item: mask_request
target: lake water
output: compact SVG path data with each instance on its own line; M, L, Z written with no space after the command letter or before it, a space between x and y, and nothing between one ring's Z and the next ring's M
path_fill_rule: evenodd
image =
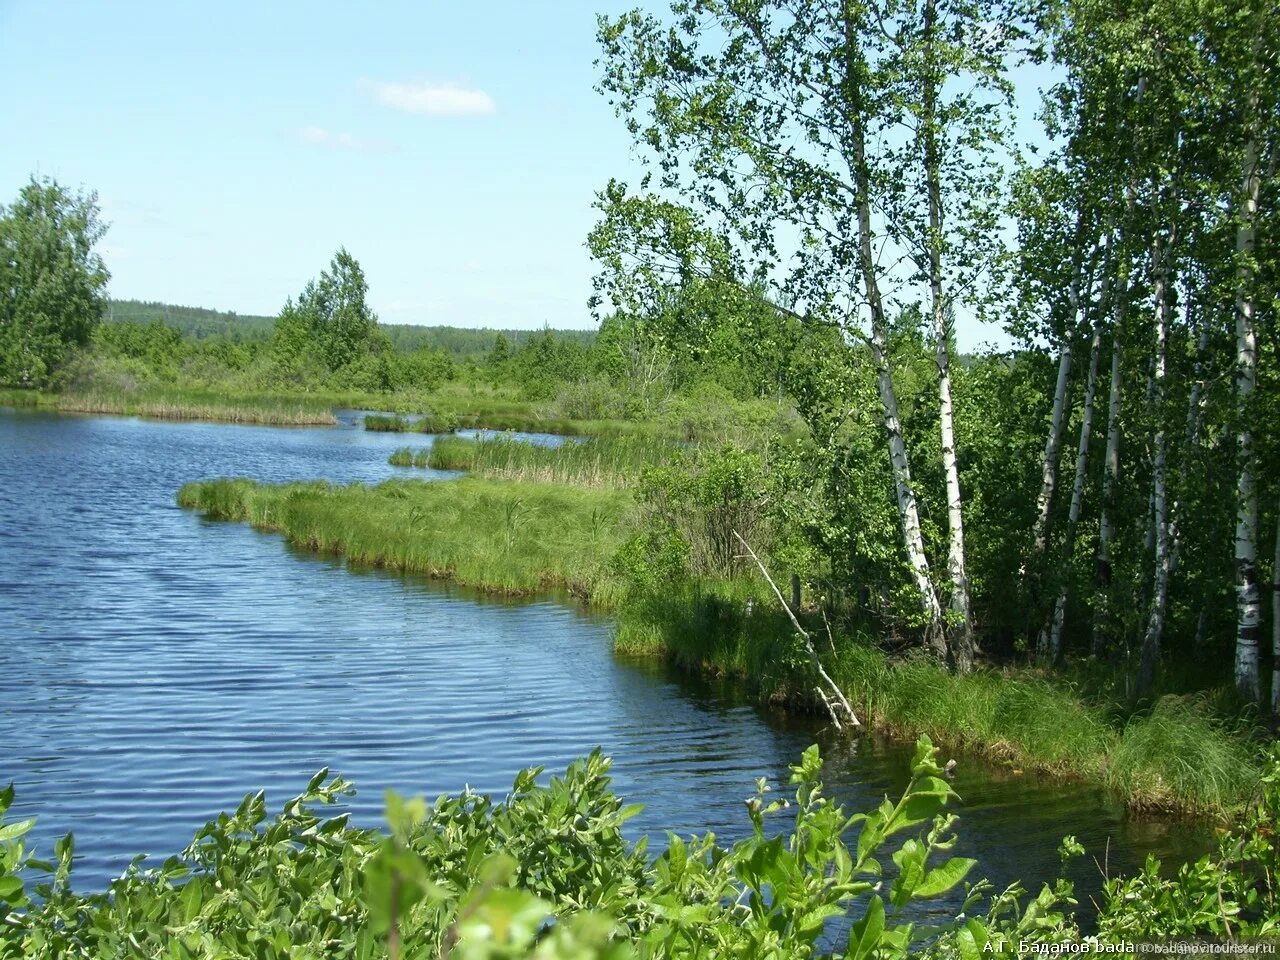
M647 809L632 825L636 831L716 832L730 839L747 831L743 804L758 775L779 780L808 743L823 743L829 789L848 804L866 809L905 785L910 751L898 745L836 741L811 720L782 717L745 702L726 687L691 681L652 663L632 663L612 656L609 620L557 602L499 603L413 577L348 568L339 560L308 555L241 524L212 522L175 506L175 492L184 481L221 476L375 482L400 472L385 461L397 446L427 446L431 437L364 432L350 414L332 428L274 428L0 411L0 781L17 785L13 815L39 817L33 838L43 854L69 829L77 834L77 887L99 888L138 852L162 857L179 851L203 822L261 787L272 807L295 794L322 765L355 781L360 792L353 805L360 821L378 822L384 789L435 796L464 786L502 793L520 768L537 764L555 770L599 744L614 758L617 789ZM1031 888L1056 875L1060 837L1076 833L1091 854L1072 871L1084 892L1098 889L1103 858L1113 872L1132 870L1149 853L1182 860L1204 851L1206 834L1179 824L1131 821L1097 790L991 771L963 761L956 782L963 797L957 853L980 859L976 872L1001 886L1019 877Z

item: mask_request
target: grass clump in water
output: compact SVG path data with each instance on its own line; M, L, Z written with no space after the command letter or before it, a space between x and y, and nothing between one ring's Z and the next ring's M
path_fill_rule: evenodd
M243 479L223 479L187 484L178 492L179 505L199 510L211 518L246 521L260 529L282 532L292 544L320 552L339 554L354 563L418 573L501 595L526 596L542 591L564 591L592 605L614 607L621 592L608 563L628 530L631 500L623 491L507 483L468 477L442 483L397 479L374 485L333 486L326 483L263 484Z
M363 419L364 430L374 432L405 432L411 428L410 421L403 417L391 414L367 414Z
M428 450L424 448L416 451L407 447L396 449L389 457L388 462L390 466L427 468L428 464Z

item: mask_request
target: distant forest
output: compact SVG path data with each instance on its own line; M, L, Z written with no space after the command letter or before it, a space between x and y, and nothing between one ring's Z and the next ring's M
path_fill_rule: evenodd
M235 342L268 341L271 337L276 320L274 316L244 315L204 308L134 300L111 299L104 321L147 323L158 319L196 341L220 336ZM524 345L540 330L503 330L379 323L379 329L387 334L398 350L409 352L425 347L441 349L455 359L484 356L492 349L496 334L502 333L514 349ZM556 330L552 331L558 340L575 341L585 348L597 337L594 330Z

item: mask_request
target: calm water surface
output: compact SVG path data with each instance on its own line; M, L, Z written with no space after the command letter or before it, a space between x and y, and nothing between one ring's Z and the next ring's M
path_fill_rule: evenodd
M325 765L357 782L356 816L376 823L384 789L433 795L470 786L502 793L522 766L560 767L599 744L614 758L617 787L647 810L632 823L637 831L743 833L743 802L758 775L779 779L807 744L824 743L829 788L848 803L867 808L906 782L909 755L900 746L831 743L819 727L764 712L725 691L612 657L608 620L559 603L498 604L414 578L348 569L341 562L301 553L244 525L212 522L174 506L175 491L186 480L234 475L269 480L378 481L399 472L385 461L396 446L426 446L430 437L363 432L348 411L337 428L285 429L0 411L0 782L16 782L15 815L39 817L33 839L46 855L62 832L76 831L78 885L98 888L140 851L161 857L180 850L204 821L261 787L273 806L299 791L311 774ZM1096 790L995 773L962 763L959 854L978 857L980 873L1000 886L1018 878L1033 886L1055 875L1059 838L1074 832L1091 852L1074 874L1087 893L1100 885L1093 858L1130 871L1150 852L1173 859L1193 856L1208 843L1203 833L1180 825L1130 822Z

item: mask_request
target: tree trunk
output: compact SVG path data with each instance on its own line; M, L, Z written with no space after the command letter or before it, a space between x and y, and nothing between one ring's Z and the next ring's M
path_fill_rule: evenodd
M1275 548L1272 573L1272 653L1273 657L1272 672L1271 703L1273 717L1280 718L1280 513L1278 511Z
M1102 345L1102 319L1100 315L1093 326L1081 423L1066 536L1058 576L1058 588L1047 639L1042 628L1039 646L1043 657L1054 663L1060 659L1065 622L1065 614L1068 597L1068 574L1073 552L1076 531L1082 509L1095 405L1096 390ZM1099 313L1105 310L1111 276L1108 269L1104 274L1099 300Z
M1169 263L1173 239L1172 234L1164 245L1157 236L1153 242L1152 255L1157 338L1152 400L1157 420L1154 448L1152 481L1154 506L1154 580L1151 600L1141 652L1135 692L1139 700L1148 697L1153 690L1166 614L1171 564L1170 531L1167 482L1167 443L1164 423L1169 334L1171 318Z
M866 163L865 134L860 110L861 104L856 102L850 132L857 192L858 248L859 267L870 312L871 346L893 473L895 493L909 569L919 596L925 627L925 645L939 658L946 657L946 641L942 609L938 599L924 546L917 500L911 479L910 468L888 354L888 333L874 261L870 207L870 178ZM855 77L854 96L858 96Z
M970 596L965 561L962 497L958 474L949 360L950 333L942 280L942 216L939 151L937 142L936 109L937 83L932 53L932 40L936 27L936 0L925 0L925 25L930 51L925 63L923 135L929 223L928 253L933 329L939 381L941 451L945 477L948 512L948 571L951 587L950 606L952 613L948 642L951 659L958 672L967 673L972 669L974 656Z
M1092 656L1103 655L1108 621L1111 577L1110 549L1114 534L1114 503L1120 468L1120 421L1122 394L1123 327L1128 295L1128 268L1124 253L1124 226L1117 231L1118 253L1114 286L1112 349L1108 407L1107 434L1102 485L1098 543L1095 565L1096 592L1091 647Z
M1129 262L1125 245L1126 232L1136 204L1136 187L1131 181L1127 186L1124 218L1117 231L1118 258L1113 311L1113 346L1109 400L1107 444L1105 455L1095 573L1096 590L1091 654L1098 657L1104 653L1106 634L1110 619L1110 590L1112 575L1110 551L1115 531L1114 509L1120 469L1120 438L1122 351L1125 313L1127 309L1129 282ZM1134 102L1142 101L1148 84L1146 76L1139 76Z
M1068 293L1073 326L1069 326L1062 334L1057 376L1049 430L1042 459L1042 483L1036 506L1036 518L1033 530L1033 551L1031 575L1035 576L1046 547L1054 491L1056 487L1061 445L1066 427L1066 403L1073 360L1073 344L1081 308L1080 292L1083 254L1083 203L1076 226L1076 247Z
M1236 319L1237 469L1235 556L1237 602L1237 627L1234 675L1237 689L1243 699L1257 703L1260 698L1258 653L1261 609L1256 558L1258 535L1258 502L1254 469L1251 423L1251 401L1256 382L1257 344L1252 288L1255 226L1260 188L1258 143L1251 138L1246 145L1243 167L1243 201L1240 207L1236 241L1238 264L1237 270Z

